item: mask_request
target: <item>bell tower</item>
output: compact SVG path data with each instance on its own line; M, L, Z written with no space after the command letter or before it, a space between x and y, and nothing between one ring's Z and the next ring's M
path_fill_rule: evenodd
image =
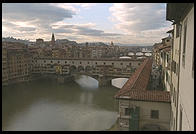
M54 33L52 33L51 44L53 47L55 44L55 40Z

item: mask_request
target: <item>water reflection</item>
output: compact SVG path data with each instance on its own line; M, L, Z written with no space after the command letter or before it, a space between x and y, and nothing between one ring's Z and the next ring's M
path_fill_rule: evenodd
M2 130L38 130L42 131L59 130L104 130L110 128L116 120L117 114L117 106L115 101L113 97L118 90L114 87L98 88L98 82L92 81L87 76L83 76L79 78L79 84L72 82L63 84L59 84L52 80L44 80L34 81L30 83L20 84L12 86L4 87L2 91ZM90 86L86 89L85 86Z
M77 79L75 79L76 82L77 83L82 87L86 89L97 89L98 87L98 81L95 79L91 77L84 75L81 75L77 76Z

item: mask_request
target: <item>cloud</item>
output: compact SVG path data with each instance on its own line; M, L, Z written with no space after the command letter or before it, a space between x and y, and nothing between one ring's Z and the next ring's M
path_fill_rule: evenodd
M49 4L37 3L14 3L10 3L8 4L3 4L3 8L2 10L3 14L3 18L13 21L19 21L17 20L25 21L36 20L39 22L45 22L50 23L63 20L65 18L73 18L71 17L75 14L73 11L66 9L56 7Z
M3 3L2 8L2 18L4 22L3 25L7 30L9 24L10 27L9 28L10 32L18 30L19 31L31 31L36 30L37 33L51 33L52 31L51 24L66 19L72 18L75 14L76 13L72 10L68 8L68 9L57 7L50 4L36 3ZM27 26L21 26L25 24ZM28 26L31 25L31 27Z
M93 27L96 25L92 23L88 23L86 24L69 24L57 25L53 25L53 28L56 33L63 33L63 32L67 33L71 33L76 35L91 36L98 36L96 37L100 36L98 37L103 36L118 36L122 34L113 33L109 33L102 31L104 30L98 30L91 27Z
M115 25L117 28L129 33L133 33L135 32L149 30L158 29L163 27L168 26L166 22L165 15L166 13L165 6L164 4L148 3L149 4L143 3L123 3L125 4L119 3L115 4L113 4L113 6L109 9L112 14L112 18L111 19L117 24Z
M77 23L75 20L71 24L73 16L79 15L80 9L86 9L90 11L98 4L95 3L31 3L2 3L2 20L3 36L13 36L19 38L27 38L31 40L35 40L37 38L42 38L46 40L51 40L51 33L54 31L56 38L60 38L75 39L80 42L91 41L106 41L110 42L112 41L121 43L132 44L139 44L152 43L159 41L162 37L166 36L166 31L169 30L169 24L165 19L165 15L166 13L164 4L151 4L123 3L114 4L108 9L111 13L110 19L113 23L110 27L115 26L112 28L108 27L110 32L104 30L97 27L96 21L82 22L81 25L79 19ZM86 19L83 15L83 20ZM96 15L100 15L99 13Z
M112 15L108 18L114 23L114 27L118 30L123 31L121 32L126 33L126 36L124 36L124 40L126 40L126 42L134 43L151 44L158 41L165 36L167 36L166 31L172 28L170 23L166 21L166 9L165 4L161 3L116 3L118 4L113 4L109 9Z

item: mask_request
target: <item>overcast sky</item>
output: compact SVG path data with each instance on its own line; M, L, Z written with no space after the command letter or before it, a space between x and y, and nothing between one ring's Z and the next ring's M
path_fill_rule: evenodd
M50 40L53 31L56 39L65 39L73 40L79 42L95 42L99 41L104 42L110 42L126 44L144 44L151 45L157 42L161 42L161 38L168 36L166 33L168 30L172 29L171 23L166 20L166 4L162 3L103 3L41 3L2 3L2 29L3 37L7 37L12 36L12 37L34 41L38 38L42 38L45 40Z

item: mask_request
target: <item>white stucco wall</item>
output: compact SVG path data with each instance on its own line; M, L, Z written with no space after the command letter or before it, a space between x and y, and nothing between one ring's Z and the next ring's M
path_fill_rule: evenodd
M182 130L194 130L194 78L192 75L193 51L195 50L193 49L194 43L194 6L185 18L182 23L182 38L181 43L182 41L181 48L181 54L180 61L181 59L180 67L180 71L179 90L179 101L178 112L181 105L183 110L182 119ZM182 65L182 52L183 48L184 30L184 22L187 18L187 30L186 43L185 62L185 69ZM179 129L179 113L178 115L178 131Z

